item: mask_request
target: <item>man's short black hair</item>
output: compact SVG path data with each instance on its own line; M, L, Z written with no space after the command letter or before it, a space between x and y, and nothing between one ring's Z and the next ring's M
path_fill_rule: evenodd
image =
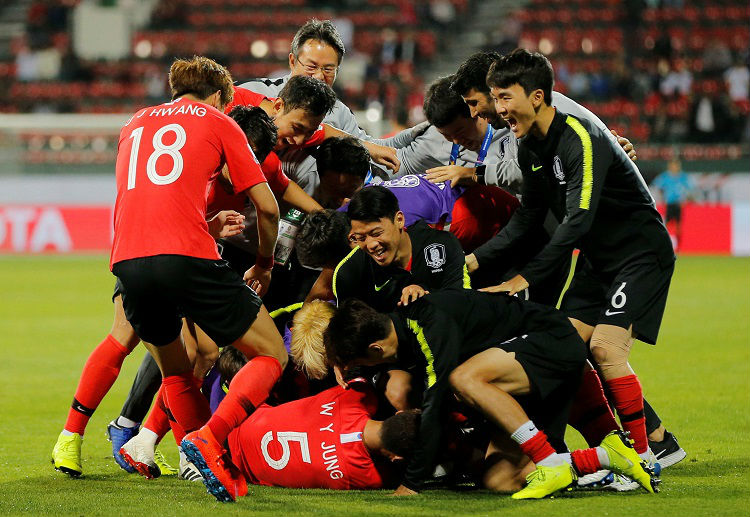
M454 75L454 79L451 85L452 90L463 97L472 89L489 95L490 88L487 85L486 80L488 71L491 65L501 57L497 52L491 51L474 53L462 64Z
M349 299L339 306L323 335L326 354L330 364L344 367L350 364L354 359L366 357L368 348L371 343L384 339L388 336L390 329L390 318L386 315L376 311L365 303L357 299Z
M453 122L459 117L468 118L472 118L467 104L463 100L463 98L450 88L455 76L448 76L437 80L430 85L425 96L423 107L423 111L428 121L437 128L441 128L447 126Z
M277 143L277 128L270 116L261 107L237 105L230 111L229 116L236 121L245 134L251 146L258 161L262 163Z
M539 88L543 91L545 103L551 106L551 95L554 82L554 72L550 61L542 54L538 52L532 52L525 49L517 49L502 57L491 66L487 74L487 83L490 87L507 88L515 84L520 84L527 96Z
M325 267L335 267L351 250L348 239L350 228L349 219L345 213L330 209L310 213L303 223L296 238L296 250L299 261L305 266L314 268Z
M361 189L352 197L347 210L347 214L352 221L374 222L378 221L382 218L387 218L392 221L400 209L398 204L398 200L394 194L388 189L379 185L375 185Z
M308 112L315 117L324 116L332 110L336 102L336 96L333 90L324 82L314 78L306 76L291 76L287 82L279 93L279 97L284 101L284 111L288 112L294 109L300 108Z
M247 357L238 349L230 345L231 346L225 346L221 351L216 363L223 384L228 388L235 374L248 362Z
M316 158L318 175L321 177L328 172L333 172L351 175L359 178L364 181L370 169L370 156L368 151L357 138L351 137L333 137L325 140L318 148L315 154Z
M407 457L415 448L417 442L421 417L421 411L414 409L411 410L401 411L384 420L380 430L380 437L383 448L401 457Z
M291 49L291 53L296 57L298 57L300 49L308 40L317 40L325 43L332 47L336 52L338 56L338 61L340 65L345 53L345 47L340 35L331 20L320 20L313 18L305 23L297 32L292 40Z

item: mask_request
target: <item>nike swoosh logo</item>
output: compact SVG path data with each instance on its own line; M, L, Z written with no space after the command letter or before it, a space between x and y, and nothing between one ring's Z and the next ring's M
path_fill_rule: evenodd
M606 317L607 316L610 316L623 313L626 311L610 311L608 308L605 312Z
M541 164L540 166L536 166L532 165L532 171L536 171L542 168Z
M376 292L378 292L384 288L390 281L392 279L388 279L385 283L380 286L374 285Z

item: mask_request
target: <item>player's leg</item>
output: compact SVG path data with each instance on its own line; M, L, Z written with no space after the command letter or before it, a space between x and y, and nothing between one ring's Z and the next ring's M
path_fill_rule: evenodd
M514 397L531 393L531 382L523 366L515 359L515 353L496 348L492 348L479 353L457 367L450 375L450 382L459 398L469 405L479 410L496 426L509 434L511 438L536 465L536 470L529 475L527 487L513 496L515 498L541 498L567 487L575 480L575 474L570 466L551 446L544 432L538 429Z
M403 370L396 369L392 369L387 372L388 379L385 386L385 396L389 403L398 411L417 408L419 403L413 400L414 396L419 394L413 390L412 381L412 375Z
M138 434L141 422L145 419L152 402L161 385L161 373L156 363L150 353L146 352L138 370L130 391L119 416L107 425L107 432L108 438L112 444L113 456L117 464L126 471L131 473L136 471L124 458L119 451L127 442Z
M84 366L64 428L59 437L52 454L52 463L56 469L74 477L80 476L82 472L80 455L82 440L88 421L117 378L124 359L139 342L139 338L125 317L120 296L114 298L114 319L111 331L89 356Z
M507 433L498 430L491 437L485 457L483 478L483 486L488 489L499 492L515 492L523 488L527 476L535 470L535 465L530 459L510 437Z

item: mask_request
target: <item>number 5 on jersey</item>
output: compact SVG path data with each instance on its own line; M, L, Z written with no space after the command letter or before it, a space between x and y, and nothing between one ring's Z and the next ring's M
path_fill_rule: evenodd
M179 151L186 144L186 131L180 124L169 124L160 128L154 135L152 141L153 151L146 162L146 173L151 182L157 185L166 185L174 182L180 177L184 164L183 158ZM140 127L133 130L129 138L133 139L129 160L127 190L132 190L136 185L136 178L138 155L144 128ZM170 172L161 176L156 169L157 160L164 155L169 155L172 160L172 168ZM164 144L164 136L170 132L175 133L175 141L170 144Z

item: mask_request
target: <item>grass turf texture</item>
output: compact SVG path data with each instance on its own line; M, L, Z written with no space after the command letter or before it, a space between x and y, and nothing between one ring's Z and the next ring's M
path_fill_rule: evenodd
M108 333L113 311L109 299L114 282L103 257L0 257L0 334L2 341L0 415L0 515L194 515L211 511L211 515L293 513L297 515L475 515L500 514L511 516L646 515L671 516L746 515L750 496L750 422L748 398L750 391L750 259L689 257L679 258L658 347L637 343L632 360L649 399L688 453L687 459L663 472L662 493L652 496L642 491L624 494L581 492L542 501L513 501L507 496L481 491L431 491L418 497L393 499L384 491L342 493L322 490L292 490L250 486L250 495L234 505L219 505L206 493L202 485L165 477L151 482L120 470L110 456L110 446L103 435L108 421L117 415L142 356L142 348L127 359L119 379L90 422L83 446L84 479L73 480L53 470L49 462L51 451L66 416L83 363L92 349ZM176 451L170 434L161 447L176 465ZM582 446L582 440L571 432L571 445Z

